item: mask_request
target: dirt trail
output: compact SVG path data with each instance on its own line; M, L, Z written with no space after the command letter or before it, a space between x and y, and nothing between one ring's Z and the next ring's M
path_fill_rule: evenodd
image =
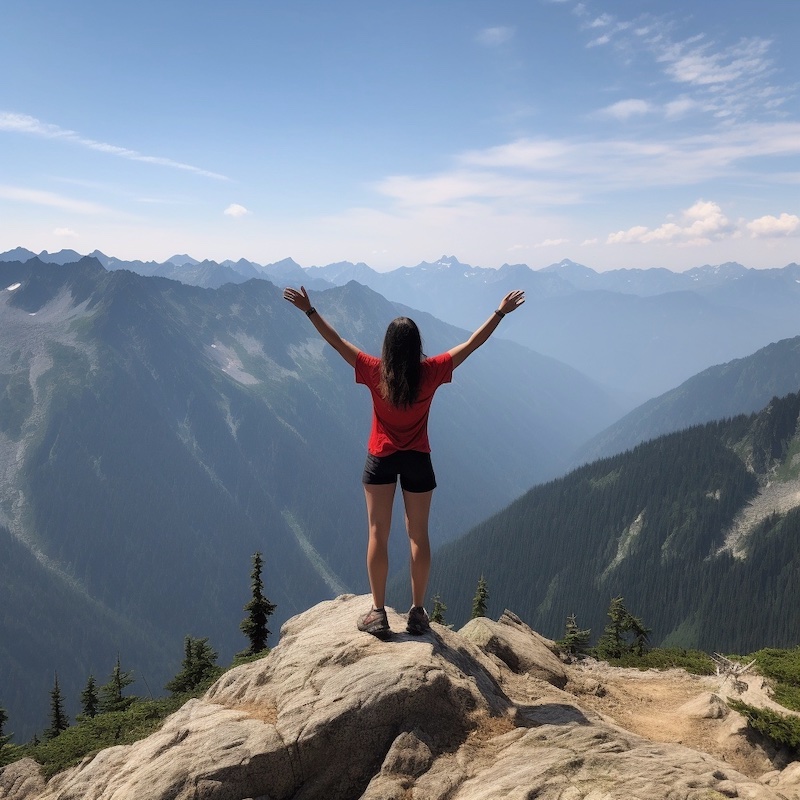
M791 713L770 699L766 684L761 676L749 674L741 677L748 687L742 694L735 691L730 678L691 675L680 669L643 671L611 667L606 663L589 662L570 667L570 688L581 705L598 713L616 725L653 741L676 743L713 755L728 762L738 771L755 778L774 768L773 755L745 734L746 724L741 716L729 711L723 702L728 698L736 698L755 706L766 706L784 713ZM697 701L704 710L721 713L720 718L704 718L682 707L691 701ZM717 696L723 703L709 698L712 694Z

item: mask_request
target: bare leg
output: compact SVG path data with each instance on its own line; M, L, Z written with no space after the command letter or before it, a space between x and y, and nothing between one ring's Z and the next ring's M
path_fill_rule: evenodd
M431 560L428 530L429 516L433 491L418 493L403 490L403 494L405 509L405 520L411 548L411 572L412 602L414 606L424 606L424 602L430 569Z
M368 521L367 569L375 608L383 608L385 603L385 593L389 567L388 556L388 543L396 484L372 485L364 484Z

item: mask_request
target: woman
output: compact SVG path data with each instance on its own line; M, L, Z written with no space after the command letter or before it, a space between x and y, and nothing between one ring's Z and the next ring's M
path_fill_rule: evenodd
M369 532L367 566L373 601L371 610L358 620L358 629L382 638L391 634L384 603L388 569L388 545L393 503L398 475L403 494L406 526L410 542L412 602L407 621L407 631L418 636L430 628L424 601L430 568L428 525L432 495L436 482L431 462L427 428L428 415L434 393L440 385L451 381L452 371L489 338L504 316L524 304L524 291L516 290L505 295L499 307L467 341L433 358L424 358L419 330L413 321L405 317L396 318L386 329L381 360L364 353L337 333L313 307L303 286L298 290L285 288L283 298L306 313L323 339L334 348L355 371L355 380L369 388L373 402L373 416L366 463L362 479L365 493Z

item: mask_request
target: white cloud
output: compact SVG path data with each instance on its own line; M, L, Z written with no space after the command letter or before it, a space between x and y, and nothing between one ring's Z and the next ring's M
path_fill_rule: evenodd
M759 238L787 236L794 235L800 233L800 217L786 213L781 213L780 217L771 216L771 215L764 216L747 223L746 228L750 231L752 238Z
M699 200L691 207L683 211L681 223L667 222L654 229L641 225L607 235L607 244L639 243L644 244L657 243L703 245L710 244L712 240L724 238L735 232L735 227L729 221L717 203Z
M229 180L226 176L167 158L142 154L134 150L86 138L76 132L51 124L42 122L34 117L18 113L0 112L0 131L4 131L32 135L50 139L58 139L74 143L89 149L135 161L182 170L202 176L225 181Z
M569 243L569 239L565 238L559 238L555 239L546 239L541 242L534 245L535 248L551 247L563 245Z
M476 38L479 43L485 46L494 47L502 44L513 38L515 31L514 27L502 26L486 28L480 31Z
M78 233L73 230L69 228L63 227L58 227L53 230L53 234L58 237L73 238L78 238Z
M619 101L601 110L601 114L605 116L610 116L623 121L635 116L645 115L653 111L654 107L650 102L639 99L629 99L627 100Z
M250 213L247 208L239 204L233 204L230 205L222 212L226 215L238 218L249 214Z

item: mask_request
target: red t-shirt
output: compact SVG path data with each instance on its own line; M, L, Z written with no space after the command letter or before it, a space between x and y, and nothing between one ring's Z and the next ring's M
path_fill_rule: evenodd
M399 450L412 450L429 453L430 447L427 431L428 416L434 393L439 386L452 380L453 360L448 352L425 360L421 364L420 384L417 399L409 408L396 408L384 400L378 388L380 380L380 359L359 351L355 366L355 379L357 383L366 385L371 392L373 403L372 427L368 444L368 452L381 458Z

